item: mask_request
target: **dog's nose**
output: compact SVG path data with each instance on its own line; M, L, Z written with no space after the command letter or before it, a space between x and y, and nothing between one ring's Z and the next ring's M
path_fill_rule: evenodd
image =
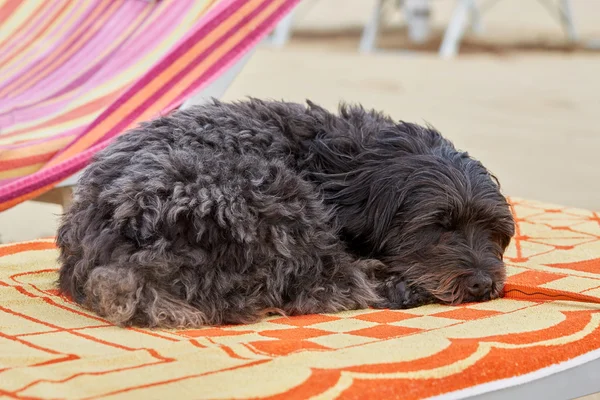
M482 299L490 294L492 290L493 282L490 276L484 273L479 272L470 277L468 283L467 289L471 295L478 299Z

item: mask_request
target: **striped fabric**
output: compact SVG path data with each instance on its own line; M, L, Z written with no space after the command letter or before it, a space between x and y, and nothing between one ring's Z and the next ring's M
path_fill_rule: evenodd
M94 0L78 1L56 0L0 0L0 212L44 193L61 181L85 167L95 153L107 146L111 139L139 122L168 112L179 106L186 98L203 88L242 56L271 30L275 24L300 0Z

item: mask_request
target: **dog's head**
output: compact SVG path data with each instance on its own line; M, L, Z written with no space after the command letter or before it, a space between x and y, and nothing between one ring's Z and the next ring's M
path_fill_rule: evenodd
M451 304L492 299L500 296L505 280L504 252L514 232L514 222L509 205L501 192L497 181L480 162L457 150L435 130L411 124L402 123L375 130L372 134L359 133L321 140L315 147L321 171L337 171L318 176L326 198L336 209L336 214L346 240L364 256L379 258L388 268L381 275L396 274L404 277L408 283L423 289L439 302Z
M500 192L498 184L482 165L465 154L456 153L449 158L436 155L421 156L389 167L383 174L396 175L403 181L402 186L391 186L388 193L372 203L368 213L373 212L382 216L368 237L371 249L393 271L399 272L409 283L427 291L440 302L454 304L473 301L489 300L500 296L505 280L505 267L503 261L503 254L514 232L514 221L507 202ZM407 164L412 164L411 171L406 173Z

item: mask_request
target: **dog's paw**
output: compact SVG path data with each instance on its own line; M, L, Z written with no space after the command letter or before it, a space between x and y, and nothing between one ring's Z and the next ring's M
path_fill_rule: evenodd
M379 289L380 296L385 300L373 306L376 308L403 309L412 308L427 304L433 303L434 299L432 295L420 288L411 285L403 279L399 277L391 277L382 283Z

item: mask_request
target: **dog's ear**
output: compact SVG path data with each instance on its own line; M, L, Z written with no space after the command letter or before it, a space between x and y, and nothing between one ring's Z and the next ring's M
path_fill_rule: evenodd
M365 144L364 132L349 131L342 134L320 136L311 141L308 161L311 181L317 184L326 202L336 209L335 215L344 236L355 248L365 249L368 254L380 249L390 225L402 204L404 181L410 168L402 168L398 160L385 154L385 146L369 146Z
M326 194L326 198L336 204L336 214L346 239L363 248L368 248L371 254L381 249L391 225L403 202L403 193L400 189L400 176L389 174L385 165L377 163L362 168L355 173L351 173L338 184L338 189L334 194L330 191Z
M324 195L325 202L333 206L335 210L335 216L345 240L351 243L352 247L366 256L375 254L382 246L388 231L403 202L402 178L400 174L390 173L389 166L379 162L361 164L359 168L351 168L343 172L313 174L313 178L317 178L321 191ZM346 162L343 158L335 161L335 165Z

